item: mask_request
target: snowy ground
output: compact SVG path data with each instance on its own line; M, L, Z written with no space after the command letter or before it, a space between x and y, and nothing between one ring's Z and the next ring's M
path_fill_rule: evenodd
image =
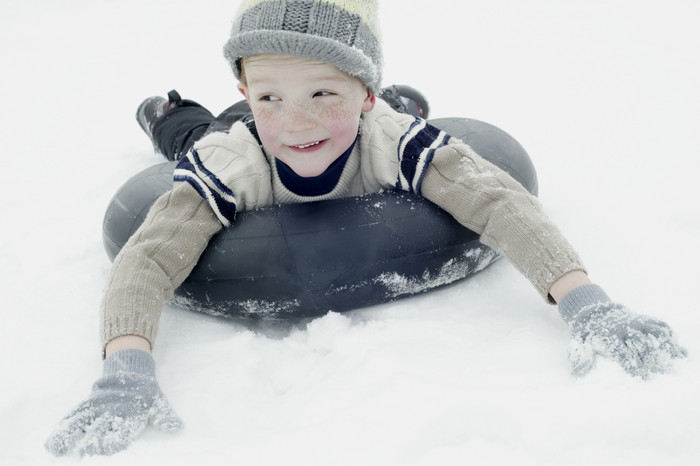
M697 187L700 139L699 2L694 0L644 1L487 0L414 2L383 0L387 82L413 83L431 99L434 117L460 115L489 121L511 133L526 147L538 167L541 197L551 216L579 249L595 281L638 312L656 315L670 323L691 355L670 373L645 382L631 377L606 360L584 379L573 378L567 369L567 330L554 308L547 305L505 260L471 280L420 297L344 315L330 314L303 327L263 326L252 328L171 308L165 311L155 354L161 387L186 423L186 429L173 437L150 430L127 451L112 458L84 459L83 464L121 464L380 465L455 465L700 464L700 320L697 295L700 227ZM69 2L1 0L0 51L2 92L1 130L5 144L0 269L3 322L0 329L0 465L66 464L79 461L77 457L55 460L41 446L58 420L87 395L101 368L97 310L110 264L101 245L101 217L111 196L127 177L159 161L132 116L141 98L175 89L219 112L236 98L233 78L220 54L237 1L73 0Z

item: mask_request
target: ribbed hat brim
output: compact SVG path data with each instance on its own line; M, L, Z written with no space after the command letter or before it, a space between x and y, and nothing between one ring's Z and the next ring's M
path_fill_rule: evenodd
M224 49L224 54L231 64L236 78L240 78L240 58L248 56L266 54L288 55L328 63L335 66L341 70L359 79L374 91L378 93L381 80L381 70L371 58L358 48L348 46L332 39L301 33L286 31L259 30L237 34L226 42Z

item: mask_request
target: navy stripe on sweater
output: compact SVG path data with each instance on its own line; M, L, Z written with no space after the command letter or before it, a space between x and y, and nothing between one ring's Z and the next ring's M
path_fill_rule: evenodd
M181 159L175 169L173 178L175 182L186 182L192 186L208 203L222 224L227 227L233 222L237 208L237 202L233 193L218 177L204 166L198 154L195 149L191 149L186 156Z
M398 149L398 156L400 168L396 186L399 189L420 194L422 180L426 170L433 158L435 151L446 144L450 138L448 134L429 124L424 120L417 118L406 133L401 137Z

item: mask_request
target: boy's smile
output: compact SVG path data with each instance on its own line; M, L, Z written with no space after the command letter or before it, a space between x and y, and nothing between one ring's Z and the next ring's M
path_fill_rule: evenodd
M321 148L329 140L324 140L322 141L317 141L306 144L304 144L293 146L289 146L293 149L299 152L311 152Z
M359 80L326 63L280 55L262 55L249 57L244 60L245 82L238 86L250 105L254 116L257 130L265 149L302 177L313 177L321 174L350 147L357 135L361 113L370 111L374 107L375 97Z

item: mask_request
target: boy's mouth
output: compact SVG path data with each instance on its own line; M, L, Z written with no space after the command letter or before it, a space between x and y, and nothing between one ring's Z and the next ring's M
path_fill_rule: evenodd
M315 141L315 142L307 144L304 144L296 146L296 147L300 149L304 149L313 146L317 145L321 142L319 141Z
M294 145L288 146L296 151L305 152L313 151L318 149L325 144L329 140L325 139L325 140L314 141L298 145Z

